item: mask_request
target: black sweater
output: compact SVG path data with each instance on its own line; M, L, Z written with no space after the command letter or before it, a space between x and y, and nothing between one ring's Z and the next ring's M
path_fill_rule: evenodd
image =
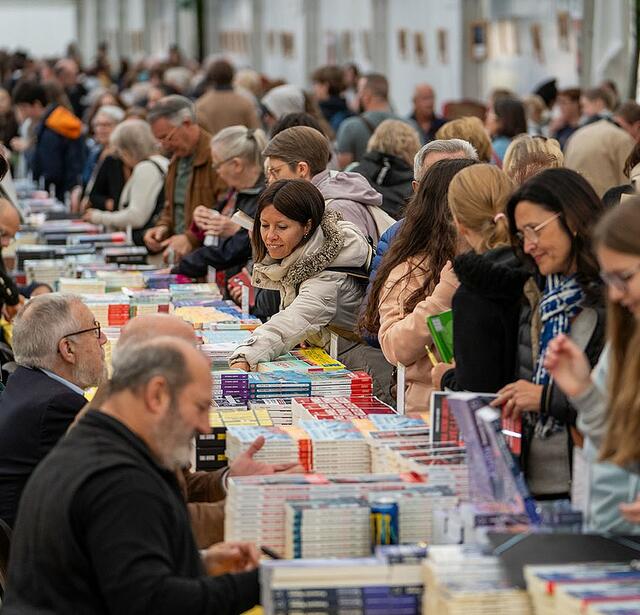
M514 380L517 356L519 319L523 295L523 287L529 275L521 266L510 247L502 247L480 254L470 252L460 256L454 261L454 270L460 282L460 286L454 295L452 305L453 313L454 353L457 367L444 374L441 386L454 390L493 393Z
M90 411L37 469L24 493L13 538L4 614L38 613L135 615L140 614L207 614L230 615L246 611L258 602L259 590L257 571L235 575L207 577L191 531L188 512L174 473L157 464L144 442L118 420L97 411Z

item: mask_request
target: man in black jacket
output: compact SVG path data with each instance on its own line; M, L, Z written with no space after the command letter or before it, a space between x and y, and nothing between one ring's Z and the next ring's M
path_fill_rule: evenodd
M212 384L208 359L186 340L160 337L123 345L114 356L109 396L99 410L91 410L37 469L25 490L13 538L4 615L29 612L48 613L111 613L120 615L180 613L229 615L243 612L258 603L257 548L247 543L220 543L199 554L191 531L186 507L174 471L188 462L193 434L209 432L208 416ZM206 575L239 572L211 578Z
M69 295L45 294L34 298L23 308L14 321L13 336L13 350L18 367L10 377L0 400L0 518L12 527L21 495L27 481L35 468L64 434L86 401L82 389L98 385L105 376L104 351L105 337L91 312L78 297Z

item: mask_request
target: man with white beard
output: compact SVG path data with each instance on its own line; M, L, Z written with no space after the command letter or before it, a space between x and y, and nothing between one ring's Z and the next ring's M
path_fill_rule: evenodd
M21 494L28 479L35 468L60 439L86 402L83 396L84 389L99 385L106 375L103 347L107 340L91 312L78 296L53 293L34 297L20 311L13 324L13 348L17 369L8 379L7 386L0 399L0 519L13 526Z
M199 553L189 525L189 516L174 472L189 462L191 440L196 433L207 433L212 384L208 360L192 343L175 337L157 337L121 345L115 354L108 396L99 408L88 412L35 471L24 492L13 537L4 614L35 612L44 613L187 614L205 613L228 614L245 612L258 602L257 549L250 543L221 543Z

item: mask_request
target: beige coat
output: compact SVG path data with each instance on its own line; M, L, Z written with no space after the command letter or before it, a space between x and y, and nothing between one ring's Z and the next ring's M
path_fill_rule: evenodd
M422 286L426 273L423 265L414 258L394 268L386 281L379 304L380 316L380 327L378 338L385 357L392 364L400 363L406 366L406 412L428 410L430 394L433 388L431 381L431 370L432 366L425 349L427 345L433 350L434 346L426 324L426 317L438 314L451 309L453 296L459 284L451 265L447 264L442 270L439 281L431 294L418 303L412 312L406 313L405 303L415 290ZM411 275L400 281L411 269Z
M260 126L255 107L246 97L231 90L220 90L210 89L195 102L197 122L201 127L214 137L222 129L230 126L241 125L254 129Z
M330 338L327 327L353 332L364 293L364 287L354 277L341 272L327 270L327 268L359 268L365 265L370 254L369 245L360 231L351 223L340 220L336 212L326 211L322 223L308 242L281 261L275 261L268 256L263 261L254 265L253 282L255 286L279 291L281 298L280 312L271 317L269 321L257 328L247 342L236 349L228 362L246 361L253 367L258 363L272 360L306 340L318 346L326 346Z
M625 131L607 120L599 120L578 130L572 135L567 144L565 154L565 166L580 173L589 181L598 195L602 197L608 189L629 182L623 171L626 159L635 145L633 138Z

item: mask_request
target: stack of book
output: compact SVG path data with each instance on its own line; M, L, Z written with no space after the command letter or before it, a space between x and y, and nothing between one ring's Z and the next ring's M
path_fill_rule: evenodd
M71 278L74 274L74 268L73 264L62 259L50 259L45 260L24 260L24 267L25 277L27 283L38 282L48 284L55 289L60 278Z
M62 293L66 293L92 295L104 294L106 291L106 282L102 280L87 278L72 278L64 277L59 279L58 284L58 291Z
M196 438L196 470L211 470L226 466L228 461L226 454L227 428L233 426L271 426L272 422L266 411L254 411L248 408L245 400L229 396L221 398L213 398L209 414L209 424L212 432L205 434L199 434Z
M312 347L313 348L296 349L270 362L266 362L258 364L258 372L264 372L286 370L300 371L309 373L314 372L333 371L346 370L345 366L337 360L333 359L322 348Z
M370 511L369 502L362 498L352 498L348 497L323 500L285 502L285 546L284 557L291 558L362 557L368 555L371 550Z
M174 301L197 299L214 300L220 301L222 298L219 287L214 283L185 283L176 281L168 282L168 288ZM181 276L182 280L185 277ZM164 288L166 286L160 286Z
M142 273L137 271L129 271L119 270L115 271L107 270L96 271L96 275L98 279L105 281L107 292L114 291L120 292L123 286L133 289L144 289L144 279Z
M609 588L619 585L624 592L635 585L635 590L640 592L640 571L635 570L627 563L595 563L542 565L526 566L524 572L527 588L537 615L553 614L572 611L560 611L561 606L559 600L561 589L564 593L562 601L572 609L575 603L574 599L578 593L583 594L579 589L585 587L598 593L606 593ZM586 607L597 609L598 601L591 600L591 605L586 601L583 609L577 612L583 613L588 612ZM566 595L566 591L574 592L573 596ZM640 605L640 594L636 599Z
M228 369L212 372L213 390L213 398L229 396L241 399L245 401L249 399L249 373L238 369Z
M289 615L295 613L319 613L333 615L420 615L423 585L420 565L416 563L424 556L424 549L417 547L386 547L376 551L376 556L365 558L263 561L260 570L261 600L265 615Z
M508 582L497 557L484 555L477 547L454 545L432 546L423 565L424 585L423 614L428 615L467 615L471 613L481 615L532 615L533 611L527 592L514 587Z
M361 432L350 422L342 420L302 420L297 424L305 434L300 434L298 442L299 459L305 471L337 475L342 474L359 474L371 471L371 462L368 444Z
M292 425L292 419L291 400L280 398L270 398L272 399L254 400L248 402L250 409L257 413L260 411L266 411L274 426L288 426Z
M192 280L184 275L178 274L162 273L155 271L154 271L143 274L145 285L148 289L158 289L169 290L170 285L189 284Z
M358 475L326 476L315 474L278 474L269 476L234 477L229 479L227 496L225 504L225 540L245 540L269 547L279 553L284 553L285 545L285 506L286 502L341 498L348 497L367 498L369 493L384 494L410 490L414 485L426 484L421 477L407 474L401 475Z
M200 331L203 342L201 349L211 360L212 366L212 370L226 370L228 367L228 361L235 349L251 337L251 331L238 329L234 330L204 330Z
M298 397L309 397L311 394L311 383L308 375L304 373L292 371L275 371L271 372L259 373L253 372L249 374L249 395L250 399L267 399L275 397L292 399Z
M131 318L139 315L155 313L168 313L170 305L170 295L167 289L145 289L141 290L131 289L124 287L122 292L129 297L131 309Z
M130 310L129 297L122 293L106 293L104 294L82 294L81 296L83 301L92 312L95 318L102 326L115 327L122 327L130 320Z
M298 441L283 429L284 428L259 426L228 426L227 431L227 440L226 455L231 462L242 453L247 450L257 437L261 436L265 438L265 446L253 456L255 460L267 463L296 463L298 459Z
M324 397L315 396L305 398L301 397L292 399L292 413L294 425L304 420L339 420L364 419L376 414L391 415L396 415L395 410L375 397L371 396L336 397Z
M590 605L585 612L588 615L640 615L640 600L613 600L606 602L595 602Z
M627 608L631 602L640 602L640 584L637 579L631 582L616 582L596 584L590 582L571 586L561 586L557 588L555 600L555 614L570 615L582 615L590 608L604 605L615 601L619 603L618 608L626 603Z

